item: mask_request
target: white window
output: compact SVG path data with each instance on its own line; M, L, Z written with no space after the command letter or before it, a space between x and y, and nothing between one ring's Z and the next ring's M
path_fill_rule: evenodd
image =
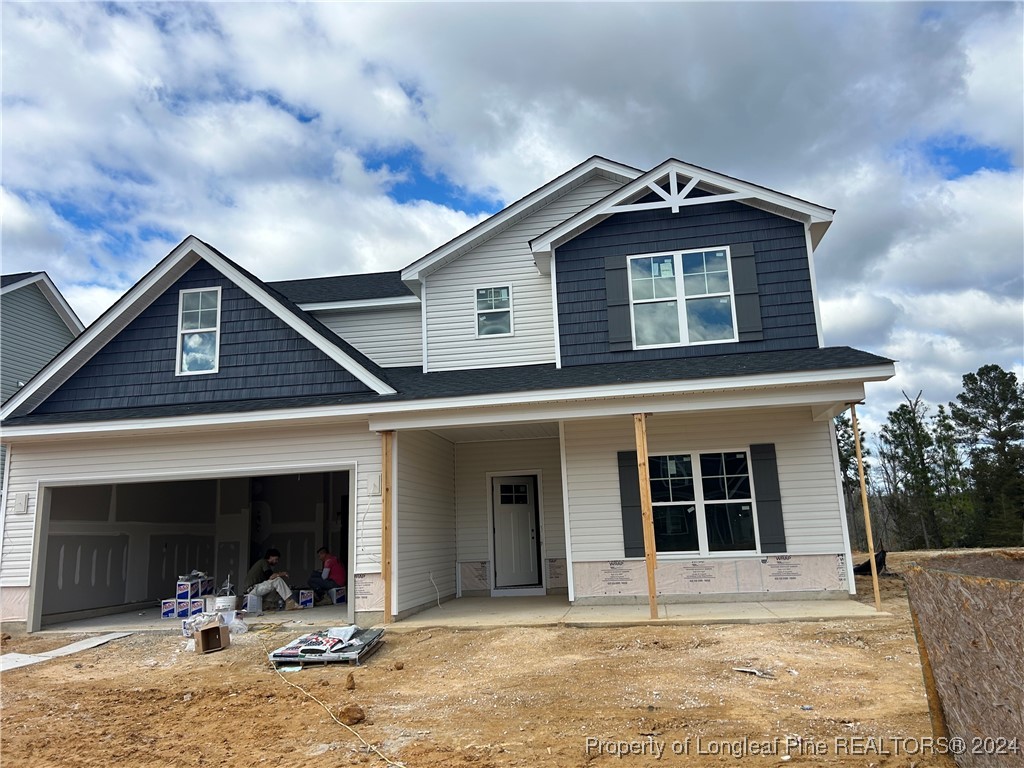
M480 288L475 289L477 337L513 335L512 292L511 285Z
M744 450L704 453L649 456L649 467L656 551L705 554L729 551L754 551L758 550L756 514L752 492L748 455Z
M702 250L670 252L630 257L628 261L634 349L737 341L735 310L727 247Z
M177 375L187 375L217 373L219 366L219 336L221 293L219 286L214 288L190 289L181 291L179 295L179 314L177 352Z

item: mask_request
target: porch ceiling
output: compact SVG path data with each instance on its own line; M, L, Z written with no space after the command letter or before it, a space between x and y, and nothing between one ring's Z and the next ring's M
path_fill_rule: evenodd
M549 438L556 438L560 435L557 422L539 422L541 423L501 424L456 428L435 429L429 430L452 443Z

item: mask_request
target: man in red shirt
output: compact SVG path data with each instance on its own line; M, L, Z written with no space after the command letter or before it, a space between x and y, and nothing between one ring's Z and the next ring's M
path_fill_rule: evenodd
M312 573L309 579L309 585L314 591L318 602L326 604L333 604L327 591L331 589L342 589L341 594L345 595L345 584L346 580L344 568L336 557L328 552L327 547L322 547L317 550L317 555L322 565L322 569Z

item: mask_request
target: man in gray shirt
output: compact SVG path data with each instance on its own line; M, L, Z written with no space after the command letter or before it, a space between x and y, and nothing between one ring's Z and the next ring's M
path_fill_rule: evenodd
M276 549L271 548L266 551L264 557L256 561L247 573L244 585L244 593L257 595L261 597L275 591L280 595L286 610L295 610L301 608L292 598L292 592L285 580L289 574L285 572L274 572L273 567L280 562L280 552Z

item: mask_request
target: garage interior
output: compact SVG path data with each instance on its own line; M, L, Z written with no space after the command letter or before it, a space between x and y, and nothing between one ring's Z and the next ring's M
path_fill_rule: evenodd
M54 487L45 490L49 511L43 538L42 625L148 607L174 596L176 577L198 570L212 575L218 588L228 577L237 588L251 564L271 546L281 551L279 568L288 572L290 584L304 584L309 574L320 566L315 549L326 545L348 568L350 525L352 513L350 471Z

